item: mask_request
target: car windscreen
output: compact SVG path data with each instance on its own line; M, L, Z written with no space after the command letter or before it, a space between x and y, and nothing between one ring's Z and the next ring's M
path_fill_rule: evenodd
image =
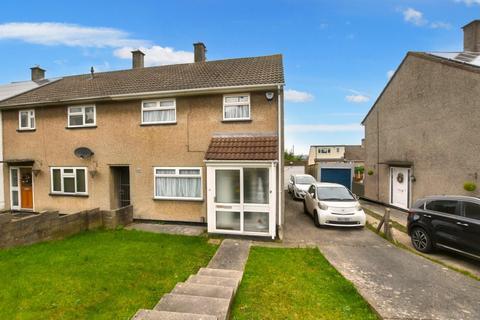
M328 201L351 201L355 200L355 199L348 189L347 189L343 187L318 187L317 190L318 198L319 200Z
M305 176L297 176L296 179L296 184L311 184L315 182L315 179L313 177Z

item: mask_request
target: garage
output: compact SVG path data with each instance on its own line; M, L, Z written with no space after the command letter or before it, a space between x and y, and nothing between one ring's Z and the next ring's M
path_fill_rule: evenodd
M343 185L349 189L351 189L352 177L352 169L350 168L321 168L320 177L320 181L323 182L337 183Z

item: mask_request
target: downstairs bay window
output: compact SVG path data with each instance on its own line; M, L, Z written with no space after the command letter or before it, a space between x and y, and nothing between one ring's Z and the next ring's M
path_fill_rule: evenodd
M190 200L203 200L202 183L202 172L201 168L183 168L161 167L154 167L154 198L157 199Z
M52 167L51 170L51 194L80 195L87 195L87 184L88 186L87 177L87 168L83 167Z

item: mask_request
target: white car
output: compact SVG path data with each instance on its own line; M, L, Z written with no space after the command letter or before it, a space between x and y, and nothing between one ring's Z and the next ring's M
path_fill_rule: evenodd
M349 227L361 227L365 226L366 220L365 214L356 197L343 185L331 183L314 183L309 188L304 199L304 210L306 214L313 215L315 225L319 227L323 225Z
M311 185L316 182L315 178L313 176L306 174L298 174L296 175L292 175L290 178L288 185L288 192L291 193L293 198L296 199L304 199L305 195L307 191L310 186Z

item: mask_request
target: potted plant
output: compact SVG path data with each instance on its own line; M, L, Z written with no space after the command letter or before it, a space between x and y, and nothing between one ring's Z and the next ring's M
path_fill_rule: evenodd
M477 187L475 183L470 181L468 181L464 183L464 186L463 186L465 190L471 192L475 191Z

